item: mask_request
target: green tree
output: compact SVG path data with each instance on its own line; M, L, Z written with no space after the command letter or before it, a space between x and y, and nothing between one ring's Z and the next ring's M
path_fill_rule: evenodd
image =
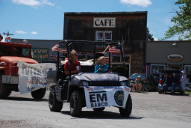
M177 12L176 10L176 14L171 20L172 23L173 21L173 26L172 26L166 31L165 35L165 39L170 38L176 35L180 38L178 39L184 40L182 39L187 40L191 40L191 0L176 0L178 1L174 4L178 5L179 8Z
M147 26L146 32L147 36L147 40L150 41L154 41L154 37L153 36L150 32Z

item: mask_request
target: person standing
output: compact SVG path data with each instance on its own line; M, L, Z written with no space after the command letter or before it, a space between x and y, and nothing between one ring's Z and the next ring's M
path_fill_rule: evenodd
M164 88L164 92L167 92L168 91L168 87L172 86L173 78L172 79L172 74L168 73L166 77L165 83L166 81L166 86Z
M186 74L184 70L180 72L182 73L181 77L181 81L180 79L181 83L181 86L183 91L185 91L186 87L186 84L190 83L189 82L189 81Z

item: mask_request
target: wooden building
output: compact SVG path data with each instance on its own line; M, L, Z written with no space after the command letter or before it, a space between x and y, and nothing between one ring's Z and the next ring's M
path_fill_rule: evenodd
M145 72L145 59L146 39L147 17L147 12L143 11L144 12L78 12L80 13L74 12L68 12L64 14L64 39L69 40L83 40L98 41L102 42L107 41L119 42L123 44L124 46L125 56L129 59L126 59L126 63L130 70L130 74L138 72ZM115 64L119 64L121 63L117 63Z

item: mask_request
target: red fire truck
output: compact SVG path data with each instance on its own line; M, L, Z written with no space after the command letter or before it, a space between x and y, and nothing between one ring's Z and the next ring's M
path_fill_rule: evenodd
M31 64L36 64L38 63L36 60L32 59L31 52L32 45L30 44L23 43L5 42L0 42L0 98L7 98L11 93L11 91L19 91L18 88L19 79L18 76L18 71L17 62L20 61L25 62ZM32 91L31 94L34 99L38 100L43 98L45 94L46 90L45 88L42 88L35 91Z

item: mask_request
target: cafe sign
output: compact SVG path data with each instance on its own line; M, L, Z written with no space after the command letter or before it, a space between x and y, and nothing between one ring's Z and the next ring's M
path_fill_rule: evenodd
M168 61L173 62L182 62L184 58L182 55L178 54L171 54L167 56Z
M115 28L116 26L116 18L108 17L103 18L105 17L97 17L93 19L93 27L96 28Z

